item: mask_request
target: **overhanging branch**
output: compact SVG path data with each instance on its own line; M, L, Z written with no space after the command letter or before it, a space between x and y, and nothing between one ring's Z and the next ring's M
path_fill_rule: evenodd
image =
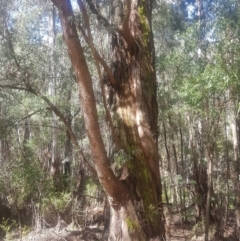
M98 10L96 8L93 2L91 1L93 0L89 0L85 1L87 2L90 9L93 14L96 15L99 22L101 24L110 32L112 33L116 33L116 30L114 26L110 24L106 18L100 14ZM78 5L80 1L78 0Z
M29 114L26 116L25 116L16 122L18 123L28 118L29 118L34 115L38 113L43 109L41 108L35 111L30 114Z
M59 118L64 124L71 139L71 140L78 151L81 157L82 157L82 161L86 164L88 170L90 171L94 178L97 178L97 174L94 168L89 164L84 155L83 152L78 143L75 135L72 129L70 124L66 119L59 109L45 96L40 93L39 93L30 86L24 87L12 85L2 85L1 83L0 88L7 88L17 90L21 90L26 91L41 98L44 102L48 104L48 105L52 110Z
M85 40L90 47L92 51L93 54L102 66L107 74L109 81L112 86L113 87L117 89L118 87L118 85L112 73L112 72L109 67L101 56L91 42L90 38L88 37L82 27L79 23L77 23L77 27L81 32Z
M28 91L27 88L19 86L11 85L4 85L0 84L0 88L7 88L11 89L18 90Z

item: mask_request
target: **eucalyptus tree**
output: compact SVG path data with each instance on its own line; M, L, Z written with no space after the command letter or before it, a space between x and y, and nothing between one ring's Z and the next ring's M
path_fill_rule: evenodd
M120 176L116 176L110 167L111 161L108 157L106 152L99 127L96 105L93 89L92 80L80 40L77 28L84 30L75 20L71 0L53 0L54 5L58 8L62 26L64 39L73 68L77 79L83 113L92 155L99 180L108 197L111 208L111 215L109 240L144 240L158 236L161 240L165 240L161 195L161 187L157 146L156 140L157 122L156 79L154 65L154 51L151 21L152 1L133 1L123 2L115 1L111 2L111 10L112 18L108 19L101 14L101 8L98 9L92 1L87 1L89 9L95 14L100 23L107 28L111 37L110 45L112 50L112 55L110 67L98 53L93 43L86 8L82 1L78 1L83 17L87 32L82 32L89 44L97 61L101 64L105 71L104 80L107 90L111 112L106 108L115 146L115 152L118 156L122 153L120 165L122 169ZM106 98L103 91L103 98Z

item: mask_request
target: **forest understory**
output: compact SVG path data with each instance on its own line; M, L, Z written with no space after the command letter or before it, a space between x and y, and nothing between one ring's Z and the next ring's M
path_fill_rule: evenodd
M64 219L69 221L69 218L59 217L56 224L56 217L52 217L55 223L50 224L43 220L42 219L43 228L39 227L39 220L34 222L35 226L24 228L23 229L20 235L19 230L16 226L9 227L6 222L6 226L1 225L0 240L3 241L95 241L100 240L104 241L108 240L104 236L106 222L105 218L109 218L104 216L104 205L100 205L86 208L82 213L80 219L82 224L78 224L76 220L70 223L65 222ZM176 210L176 208L172 208L172 205L166 204L164 205L166 224L166 241L204 241L204 233L205 229L204 222L200 222L196 223L194 211L195 207L187 208L188 221L184 221L183 210ZM225 226L219 223L214 223L209 226L209 241L239 241L235 236L235 227L236 225L234 215L234 210L229 210L229 215ZM29 225L35 217L30 217L30 215L24 223ZM149 239L149 241L158 241L158 239ZM21 217L24 221L24 216Z

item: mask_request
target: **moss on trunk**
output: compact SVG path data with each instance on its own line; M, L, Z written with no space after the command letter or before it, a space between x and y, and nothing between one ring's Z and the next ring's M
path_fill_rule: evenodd
M161 190L161 183L159 171L158 155L156 138L157 130L157 116L156 85L156 78L154 66L154 53L150 21L150 13L148 13L146 1L139 1L136 5L132 4L130 9L128 5L128 15L123 21L123 33L117 36L113 36L112 43L113 56L112 69L115 78L118 83L119 89L116 90L110 89L111 101L112 116L119 141L121 150L121 159L118 151L115 155L118 159L117 167L121 166L123 170L128 169L128 176L123 176L120 172L119 176L127 187L134 205L143 230L148 237L165 236L164 231L164 221L162 209ZM134 40L134 44L128 42L129 38L129 31ZM131 19L136 21L130 21L126 25L126 21Z

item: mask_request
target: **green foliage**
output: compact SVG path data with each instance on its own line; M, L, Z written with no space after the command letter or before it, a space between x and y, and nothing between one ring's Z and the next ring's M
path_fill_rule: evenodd
M39 183L39 180L41 180L41 168L40 170L38 165L34 165L38 163L32 163L26 164L20 160L16 161L18 162L13 162L12 165L6 166L4 166L1 170L2 176L1 174L0 181L1 185L5 193L9 196L10 204L13 205L16 200L18 201L18 205L20 205L24 204L24 201L32 196L36 196L33 194L37 191Z
M125 221L126 221L127 226L130 233L135 231L136 230L140 229L139 228L138 223L135 221L131 220L130 216L129 218L128 216Z
M7 233L13 228L16 226L16 222L14 220L12 221L8 220L10 219L5 219L4 216L2 220L1 219L0 227L3 231Z
M189 236L193 239L192 240L196 239L198 237L204 236L205 228L205 222L204 220L200 222L199 222L193 226L193 227ZM209 239L211 240L213 239L216 232L216 225L210 225L209 230Z
M131 155L126 153L122 148L121 150L120 150L116 153L114 155L114 163L117 168L120 168L126 164L132 159Z
M142 31L142 36L144 45L148 45L147 44L149 40L149 35L151 30L150 29L149 23L147 21L145 9L142 5L141 7L138 8L138 12L139 14L140 20Z
M155 217L158 216L158 211L156 207L151 204L150 204L147 209L147 217L150 218L148 219L153 221L156 220Z
M205 228L204 223L204 221L200 221L202 222L197 222L199 223L195 224L192 230L193 234L197 235L196 236L196 237L199 236L203 235L204 233Z
M90 178L86 178L84 181L84 194L90 196L96 196L97 192L99 188L98 186L94 180Z
M60 213L64 213L64 212L69 206L70 202L72 199L71 193L57 193L51 192L53 193L49 193L48 196L44 197L42 201L42 206L45 213L51 213L55 211L55 212Z

